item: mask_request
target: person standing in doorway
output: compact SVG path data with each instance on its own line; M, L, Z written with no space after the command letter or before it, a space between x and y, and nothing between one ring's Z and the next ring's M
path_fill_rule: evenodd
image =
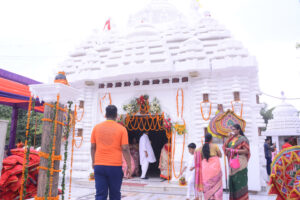
M151 143L148 136L148 132L145 132L141 137L139 143L139 147L140 163L142 170L141 179L148 179L148 177L146 175L149 165L149 163L153 163L157 161L156 160Z
M172 171L171 164L171 152L172 150L171 145L170 143L166 143L163 147L161 151L160 158L159 162L160 176L163 181L166 180L170 180L171 178Z
M109 190L109 200L121 200L121 193L120 191L123 177L122 164L122 153L127 163L127 170L126 174L129 178L131 175L131 171L130 152L128 142L128 134L126 128L121 125L115 121L117 117L117 107L113 105L106 106L106 115L107 120L103 122L96 125L93 129L91 137L91 150L92 166L94 169L96 192L95 200L107 200L108 192Z
M264 146L264 150L266 162L266 168L268 176L270 176L271 171L272 155L272 151L274 151L274 146L272 145L271 147L271 140L270 138L266 138L265 141Z
M282 149L288 148L293 146L290 144L290 139L289 138L285 138L284 140L285 144L283 146L282 144Z

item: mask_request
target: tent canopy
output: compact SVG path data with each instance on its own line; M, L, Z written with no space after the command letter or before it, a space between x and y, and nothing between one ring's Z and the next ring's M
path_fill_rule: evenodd
M28 85L33 84L40 84L40 82L31 79L11 72L1 69L0 70L0 104L1 104L14 107L14 108L18 108L27 109L28 107L29 100L31 95ZM37 100L35 110L41 112L43 112L43 107Z
M0 70L0 104L10 106L13 108L12 111L11 122L9 142L9 149L13 149L15 147L16 133L18 117L18 109L20 108L24 109L28 109L29 102L31 94L28 85L35 84L40 84L40 82L31 79L11 72L1 69ZM39 112L44 112L44 106L37 100L35 104L35 110Z

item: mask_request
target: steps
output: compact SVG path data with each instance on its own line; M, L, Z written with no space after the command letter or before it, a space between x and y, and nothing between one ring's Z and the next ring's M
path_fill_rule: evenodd
M161 179L157 178L151 178L147 180L142 180L139 178L135 178L128 180L129 179L124 179L123 181L121 190L123 191L134 192L157 193L175 195L185 195L187 190L187 186L180 186L179 187L178 182L172 182L168 183L167 181L161 182ZM96 186L95 185L94 181L90 181L87 179L73 179L73 183L77 185L77 186L84 187L93 188Z

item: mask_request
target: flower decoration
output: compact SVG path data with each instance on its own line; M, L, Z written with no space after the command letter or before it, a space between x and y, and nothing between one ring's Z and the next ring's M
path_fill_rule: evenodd
M171 119L169 116L165 116L167 117L163 119L163 126L167 131L171 131L172 127L173 128L172 124Z
M156 98L155 97L151 103L150 102L150 107L149 112L152 114L157 114L161 113L161 108L159 100Z
M181 186L185 186L187 183L185 179L185 177L181 177L179 180L179 185Z
M123 105L123 110L129 114L134 114L139 112L142 114L150 113L151 114L160 114L161 112L161 108L159 100L156 98L154 98L152 102L149 103L149 96L147 95L142 95L138 98L134 98L136 99L131 100L129 104Z
M125 119L127 118L122 115L121 115L119 116L118 117L116 121L120 124L124 126L125 126Z
M125 105L123 105L123 110L130 114L137 113L139 109L139 107L136 100L131 100L129 104Z
M95 180L94 173L90 173L89 175L89 179L90 181Z
M185 122L184 124L179 124L177 121L174 126L175 131L179 134L177 135L182 135L186 133L187 133Z

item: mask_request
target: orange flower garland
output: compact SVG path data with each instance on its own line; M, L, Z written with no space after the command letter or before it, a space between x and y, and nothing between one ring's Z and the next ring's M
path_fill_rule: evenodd
M103 115L102 101L104 101L108 96L109 100L109 105L111 105L112 104L111 93L105 93L105 95L101 98L100 99L100 111Z
M201 114L203 119L203 120L208 121L210 119L212 108L212 103L208 101L204 101L200 103ZM205 103L210 103L209 113L207 118L204 116L202 104L204 104Z
M27 141L28 143L27 139L25 141L24 159L23 161L22 176L21 181L22 181L20 193L20 200L23 200L23 196L24 182L25 182L24 178L26 165L26 157L25 155L27 151ZM31 112L32 97L31 96L29 100L28 111L27 118L26 131L26 139L28 137L28 135L30 122Z
M178 118L180 114L181 118L183 118L184 104L184 93L182 88L181 88L177 90L176 100L176 104L177 108L176 106L177 110L177 116ZM179 104L178 100L179 94L179 90L181 93L182 100L181 104L182 102L181 109L181 113L179 113Z
M78 117L77 114L77 112L75 116L76 118L76 122L80 122L83 118L84 114L84 108L82 108L82 111L79 121L77 117Z
M75 126L76 120L75 122L75 117L77 113L77 106L75 105L74 113L74 117L72 121L73 132L72 136L73 134L72 141L72 147L71 154L70 173L69 188L69 195L68 199L70 200L71 199L71 195L72 181L72 177L73 165L74 151L75 141L76 143L75 138Z
M234 109L234 103L240 103L241 105L240 115L239 115L242 119L243 111L243 102L239 101L231 101L232 109L233 112L235 112Z
M173 173L175 178L179 178L182 171L183 161L185 146L185 139L186 133L182 134L184 135L183 144L182 154L180 164L180 168L179 175L176 175L174 163L175 150L175 146L176 142L175 144L176 137L176 133L175 132L172 136L172 150L173 148L172 155L172 161L173 161L172 165Z

